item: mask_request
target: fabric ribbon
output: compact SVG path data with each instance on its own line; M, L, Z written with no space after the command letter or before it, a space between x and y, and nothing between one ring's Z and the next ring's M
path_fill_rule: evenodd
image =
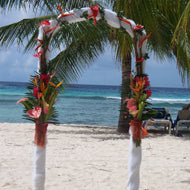
M130 124L129 122L130 125L133 138L136 142L137 139L137 141L142 139L143 138L147 135L148 135L148 133L142 126L142 121L132 120L131 120Z
M48 123L41 124L39 121L39 120L36 121L35 130L35 138L34 140L35 144L43 148L43 149L45 148L46 140L46 135L48 124Z

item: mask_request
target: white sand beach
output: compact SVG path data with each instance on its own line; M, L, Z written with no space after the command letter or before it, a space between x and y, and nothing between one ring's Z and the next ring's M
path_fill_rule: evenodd
M46 190L126 190L127 176L127 164L129 144L129 136L120 134L116 132L116 127L77 125L49 125L47 134L48 138L47 151L46 174ZM143 154L142 158L140 178L141 178L140 190L190 190L190 133L183 134L183 137L177 137L164 133L152 133L142 141L142 150ZM33 155L34 124L26 124L0 123L0 188L2 190L31 190L32 183Z

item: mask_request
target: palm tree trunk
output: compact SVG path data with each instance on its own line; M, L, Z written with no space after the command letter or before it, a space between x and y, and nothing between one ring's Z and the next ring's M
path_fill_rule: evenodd
M130 82L131 64L131 55L129 52L127 56L122 62L122 79L121 94L121 98L120 113L118 125L118 127L117 131L123 133L128 133L129 131L129 125L130 119L126 118L125 119L125 115L126 109L124 103L123 103L126 98L130 98L131 94L131 90L129 86L130 86Z

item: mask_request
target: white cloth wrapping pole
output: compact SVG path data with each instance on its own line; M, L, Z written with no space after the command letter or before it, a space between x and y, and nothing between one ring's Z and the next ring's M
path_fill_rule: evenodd
M136 143L133 142L133 138L130 130L130 145L129 149L128 168L128 190L137 190L139 189L140 177L140 167L142 154L141 150L141 146L136 147ZM134 37L134 33L133 29L136 25L136 23L132 20L124 18L126 17L121 18L124 20L120 20L116 13L110 10L106 9L104 9L104 18L111 27L118 28L123 27L129 34L133 39ZM88 16L92 13L90 8L83 8L81 9L67 12L67 14L73 13L75 14L67 17L64 17L59 20L64 21L66 21L70 23L83 21L86 18L81 18L81 15L86 11L88 11ZM146 53L146 46L147 40L144 41L141 48L139 46L140 41L144 36L145 38L146 34L145 30L143 30L143 35L138 35L137 33L137 44L135 44L137 48L137 51L139 58L144 57ZM145 60L142 62L143 66L142 65L143 71L141 72L145 73ZM99 12L96 18L97 20L101 18L102 15ZM129 21L130 23L125 22L125 20Z
M34 166L33 175L33 190L43 190L45 189L44 184L45 186L45 170L46 154L46 144L44 150L42 147L35 145L34 152L34 164L33 168Z
M128 190L137 190L139 189L140 179L140 167L142 156L141 145L137 147L136 148L136 143L134 143L132 135L131 130L129 131L130 135L130 142L129 149L128 166L128 180L127 184Z
M34 149L33 174L33 190L45 190L45 174L46 156L46 143L44 148L43 148L39 146L35 145ZM57 25L57 21L55 20L50 20L50 25L47 26L45 25L40 26L39 29L38 40L42 40L43 42L44 35L46 35L45 33L47 30L52 28L56 26ZM45 54L46 64L48 64L50 56L51 51L50 49L50 45L49 43L48 49ZM47 36L51 36L49 35L52 34L50 41L50 43L53 36L60 28L61 27L57 27L56 29L48 33ZM40 69L40 61L38 61L38 73ZM43 48L41 47L39 48L38 49L38 53L41 51L43 51ZM47 138L46 141L47 143Z

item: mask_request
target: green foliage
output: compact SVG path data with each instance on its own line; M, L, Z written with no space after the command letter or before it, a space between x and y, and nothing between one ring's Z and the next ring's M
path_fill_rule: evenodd
M113 7L114 11L119 12L123 9L124 13L123 16L134 20L138 24L144 25L147 33L153 32L148 41L148 45L149 51L153 50L155 54L160 60L164 61L168 58L177 58L177 62L176 62L182 77L182 79L190 79L190 22L190 1L182 0L148 0L144 1L138 0L134 1L122 0L115 0ZM111 2L111 0L107 0L107 2Z
M88 11L87 11L83 12L83 14L81 16L82 19L83 17L87 19L88 17Z
M123 18L125 13L124 12L123 10L120 10L117 14L118 17Z
M55 35L53 40L52 45L60 48L62 43L68 47L59 53L58 55L51 60L49 64L50 70L56 69L56 77L63 79L67 83L70 81L77 80L81 75L84 70L88 68L91 63L97 58L99 54L103 52L105 47L108 40L108 35L109 29L105 26L103 21L98 22L96 27L88 21L83 21L83 22L71 24L72 25L67 25L63 28Z

